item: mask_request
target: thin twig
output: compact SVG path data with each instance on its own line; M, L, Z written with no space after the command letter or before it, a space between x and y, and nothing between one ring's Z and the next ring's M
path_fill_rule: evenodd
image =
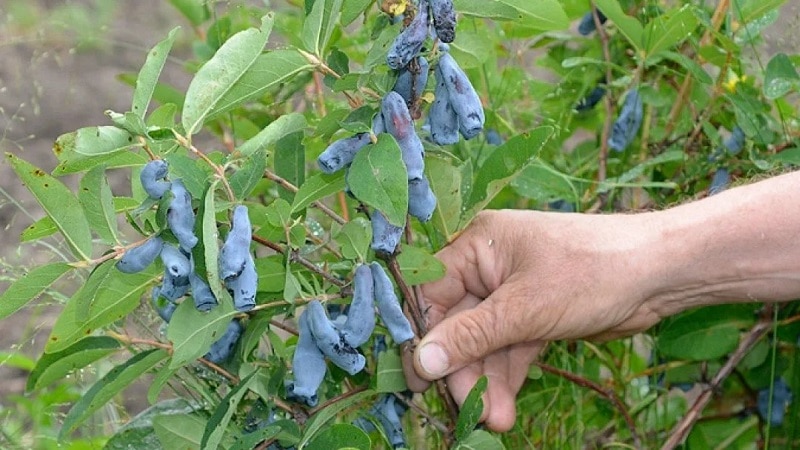
M192 144L190 140L174 131L173 133L178 143L178 144L190 151L207 164L214 172L216 178L220 180L224 188L229 201L234 202L235 200L235 195L225 175L225 171L224 167L214 162L206 155Z
M297 262L313 272L321 276L336 286L342 287L346 285L346 283L324 270L318 267L313 263L301 255L296 251L273 242L257 235L253 235L252 240L277 252L283 254L289 253L288 256L292 262Z
M625 405L612 389L608 389L588 379L564 370L549 365L541 362L534 362L542 371L547 372L565 379L579 386L593 390L610 402L618 411L623 417L630 431L633 441L634 448L642 448L640 439L638 435L634 421L627 409Z
M722 383L733 371L739 363L759 340L764 335L772 328L773 324L769 314L763 314L761 320L754 325L745 337L741 341L738 347L708 385L704 387L702 392L682 419L672 430L669 438L661 448L663 450L675 449L684 440L706 406L710 401L714 393Z
M265 177L275 182L285 189L293 193L298 193L298 188L292 184L292 183L267 169L265 172ZM320 201L315 201L311 204L316 207L335 221L340 224L344 225L347 221Z
M436 429L445 434L450 433L450 429L441 421L432 416L430 413L411 399L405 397L400 393L396 392L392 394L400 401L407 405L411 409L424 418L426 422L431 424Z
M609 149L608 140L614 115L614 106L613 97L610 92L610 88L612 81L612 60L609 45L609 38L604 27L600 20L598 11L593 1L592 3L592 13L599 39L600 39L604 58L606 62L605 73L605 84L607 88L607 94L604 99L604 107L606 115L601 133L598 169L598 186L606 180L607 176L607 162ZM601 208L605 203L607 194L604 193L599 196Z

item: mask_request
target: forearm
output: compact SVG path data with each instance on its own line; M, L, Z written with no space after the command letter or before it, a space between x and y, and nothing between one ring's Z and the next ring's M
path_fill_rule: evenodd
M653 230L652 270L649 274L653 294L649 302L650 308L662 317L696 306L732 302L763 301L783 301L800 298L800 172L794 172L749 185L731 189L715 196L660 212L644 214L641 218L648 229Z

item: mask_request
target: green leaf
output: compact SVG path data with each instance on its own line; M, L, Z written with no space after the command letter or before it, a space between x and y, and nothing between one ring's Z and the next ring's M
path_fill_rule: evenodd
M216 221L216 207L214 194L218 181L213 181L204 194L201 220L203 248L205 270L204 277L207 281L218 302L230 306L231 302L225 301L231 297L223 287L219 276L218 259L219 255L218 232Z
M402 367L402 360L396 348L382 352L378 355L378 359L376 375L376 391L382 393L402 392L407 389L407 386Z
M391 135L384 133L379 136L376 144L368 146L359 151L353 161L347 176L347 183L355 197L364 203L381 211L390 223L397 226L404 226L408 209L408 188L407 173L398 144Z
M496 437L488 432L483 430L475 430L468 436L457 444L455 448L457 450L505 450L505 448L501 441Z
M40 239L51 235L58 232L58 228L51 218L49 216L45 216L29 226L20 234L20 242L27 242Z
M258 286L257 290L260 292L279 292L283 290L285 279L285 268L283 262L283 255L272 255L270 256L256 259L255 264L258 275Z
M488 384L488 380L486 376L481 376L469 392L460 409L455 431L455 437L457 441L465 440L474 430L478 423L483 412L484 406L482 395L486 391Z
M766 67L763 91L765 96L769 99L773 100L783 96L798 86L798 81L800 78L794 65L790 58L785 53L777 53L769 62Z
M595 0L595 4L600 11L615 25L622 34L637 51L641 51L642 37L644 32L641 23L635 18L627 15L623 10L618 0Z
M69 411L59 433L59 442L67 437L83 422L125 388L169 356L164 349L152 349L135 355L124 363L115 367L92 386Z
M301 186L305 180L305 147L302 142L303 138L303 132L295 132L280 139L276 144L274 159L274 166L276 174L288 181L295 186ZM285 189L279 189L279 195L288 202L292 202L295 194Z
M575 203L579 201L582 192L591 182L573 177L558 170L541 160L536 160L522 171L518 177L511 184L520 195L543 202L551 201L555 199L562 199L569 202Z
M158 82L155 86L151 101L159 102L161 105L174 104L177 109L182 109L185 99L184 93L172 86L162 82ZM135 87L136 83L137 75L130 73L124 73L117 76L117 79L124 83Z
M200 443L207 421L206 419L197 414L180 414L176 415L162 415L158 416L153 419L153 425L157 436L161 444L164 449L200 450Z
M494 151L485 161L482 166L478 169L469 199L464 206L468 213L462 218L463 222L469 221L481 209L503 188L507 185L526 167L532 162L553 134L553 128L544 126L516 136L494 150Z
M496 20L520 20L523 16L516 8L499 1L473 0L454 0L455 9L458 13L470 16L485 18Z
M344 190L345 187L344 170L333 174L326 174L320 173L311 177L304 182L295 195L293 203L291 206L291 215L305 208L312 203L325 197Z
M39 203L65 238L73 253L76 257L85 260L91 259L92 249L92 243L91 234L88 222L78 201L69 189L62 183L40 169L10 153L6 153L7 157L12 167L22 181Z
M358 217L345 224L335 237L344 258L363 262L367 261L367 257L372 237L372 229L369 221L362 217Z
M301 55L294 49L282 49L259 55L251 66L235 84L220 98L215 107L206 119L211 119L223 114L244 103L262 96L269 89L275 86L279 86L301 73L309 70L314 67Z
M302 439L298 445L298 450L303 450L308 444L322 429L329 421L333 419L342 411L375 395L375 391L367 390L333 403L322 409L312 416L306 424L305 430Z
M159 441L152 422L159 416L163 416L192 413L198 408L181 398L160 401L143 411L117 430L113 436L105 443L103 450L160 450L164 448Z
M114 126L99 126L95 127L80 128L76 131L59 136L54 145L54 151L57 155L60 153L69 153L73 152L86 157L94 157L116 153L135 147L139 147L140 145L129 132Z
M692 59L680 53L669 51L663 51L660 55L661 57L672 61L684 67L695 79L703 84L708 85L712 84L713 80L703 68L703 67Z
M189 20L192 25L197 26L201 25L206 20L209 18L209 13L206 0L169 0L169 2Z
M104 167L98 166L87 172L81 180L78 195L78 199L82 206L89 225L106 244L119 244L117 223L112 193L106 178Z
M436 196L437 200L436 208L432 218L432 224L449 240L457 230L461 216L462 195L461 190L461 171L455 166L455 162L432 155L426 159L426 170L431 188Z
M168 382L172 380L172 377L183 367L171 368L166 364L157 371L148 389L147 396L147 400L152 404L156 403L162 390Z
M40 266L35 268L12 283L0 296L0 319L4 319L14 313L46 291L49 287L72 268L68 263L57 262Z
M499 0L500 3L507 5L519 11L522 15L520 24L530 28L545 31L553 31L565 29L569 27L569 20L561 5L558 0L538 0L534 2L527 0Z
M55 145L54 150L60 162L52 171L52 175L59 176L85 171L97 166L101 165L108 169L117 168L140 167L147 163L148 159L144 156L138 153L126 151L122 151L104 154L97 156L89 156L77 153L73 146L71 150Z
M315 439L306 446L307 449L312 450L346 449L351 450L370 450L371 446L371 441L368 435L361 429L351 424L342 423L332 425L317 435Z
M349 0L344 2L343 1L341 16L341 26L346 26L350 24L369 8L373 0Z
M679 9L671 11L670 13L657 17L647 24L644 29L642 46L648 58L658 54L663 51L667 50L687 39L698 25L698 19L696 13L691 6L685 5Z
M237 33L227 40L211 59L200 68L188 87L182 114L182 123L187 135L191 136L199 131L207 117L218 108L219 104L224 104L225 96L242 77L254 63L263 50L271 31L274 20L274 13L269 13L262 18L262 23L260 29L252 28Z
M745 24L760 18L766 14L778 8L786 2L786 0L745 0L747 1L735 2L741 6L735 10L740 15L740 21Z
M303 43L306 50L322 60L333 31L337 26L338 21L342 7L343 0L316 0L310 13L307 17L303 26Z
M207 353L213 343L222 337L229 323L237 313L229 302L222 302L214 308L207 312L197 311L192 301L184 301L177 307L169 324L167 338L173 343L173 352L172 359L169 365L170 369L177 368L195 360Z
M242 144L239 148L239 152L246 156L249 156L272 145L285 136L295 132L303 130L307 125L305 117L298 113L290 113L281 116L272 122L257 134Z
M435 257L423 249L416 247L402 244L402 251L397 255L397 260L404 278L409 285L417 285L435 281L443 277L446 271L446 267Z
M270 425L262 429L257 430L251 433L243 433L237 437L235 442L229 450L251 450L257 447L259 443L276 437L281 432L281 427L277 425Z
M748 326L754 322L753 308L744 308L739 305L731 306L727 305L719 307L711 307L696 309L667 320L662 326L658 335L658 349L664 355L672 358L694 360L709 360L719 358L733 351L738 345L740 334L740 329Z
M264 150L259 150L248 157L241 160L241 165L235 173L228 180L236 198L241 201L245 199L262 179L267 165L267 152Z
M26 388L27 392L48 386L54 382L61 380L74 370L83 368L104 357L119 350L121 347L115 339L104 336L90 336L59 352L43 354L36 363L36 365L27 378Z
M75 294L69 299L54 325L45 348L46 354L64 350L76 342L87 337L96 330L112 323L124 317L139 305L142 292L155 281L160 274L155 269L154 265L137 274L124 274L115 268L115 260L107 261L96 267L87 280Z
M201 448L213 450L218 448L227 429L231 418L236 410L242 398L249 390L250 385L258 379L254 376L258 373L258 369L242 380L232 389L228 393L218 405L209 419L204 430L201 442Z
M175 40L179 26L171 30L166 38L153 47L147 55L146 60L137 77L132 102L131 111L143 120L147 112L148 106L155 90L160 75L166 62L169 53Z

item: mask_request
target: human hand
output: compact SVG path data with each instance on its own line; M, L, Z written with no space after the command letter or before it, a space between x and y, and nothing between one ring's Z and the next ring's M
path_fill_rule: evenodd
M526 377L529 367L549 340L586 338L607 339L645 330L661 318L645 302L651 293L650 268L654 263L646 259L646 249L652 239L645 215L588 215L505 210L484 212L456 239L436 255L447 267L446 277L422 287L429 330L416 349L413 362L405 361L406 377L411 390L424 391L432 380L446 376L447 385L457 403L461 405L477 379L485 374L489 381L484 398L483 422L494 431L508 431L516 421L515 399Z

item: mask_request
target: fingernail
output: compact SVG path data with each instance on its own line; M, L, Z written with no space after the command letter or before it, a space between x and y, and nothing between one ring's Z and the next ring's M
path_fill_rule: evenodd
M442 347L435 343L428 343L421 347L419 351L419 363L423 370L433 377L439 378L445 375L449 367L449 360L448 356Z

